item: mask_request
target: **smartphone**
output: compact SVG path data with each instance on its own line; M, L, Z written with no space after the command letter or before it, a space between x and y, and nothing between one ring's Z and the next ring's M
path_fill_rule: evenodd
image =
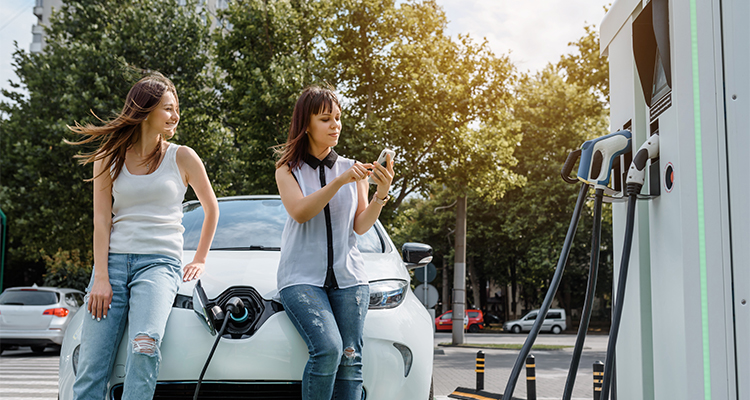
M394 160L395 156L395 152L390 149L386 148L381 151L381 152L377 160L378 164L382 165L386 167L388 166L385 164L387 160L386 156L389 155L391 156L391 160ZM377 184L373 179L371 175L368 179L369 184Z

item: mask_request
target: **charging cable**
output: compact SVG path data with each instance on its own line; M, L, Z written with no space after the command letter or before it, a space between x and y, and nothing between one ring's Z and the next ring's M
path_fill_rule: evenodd
M200 374L193 397L193 400L198 400L198 395L202 381L213 355L230 319L230 315L234 320L240 320L243 316L243 310L246 317L247 312L241 299L237 297L231 297L225 306L226 312L218 311L214 315L215 320L223 319L221 327L214 342L205 364Z
M659 157L659 138L658 134L648 138L639 149L629 168L626 180L626 188L628 199L626 225L617 290L614 299L614 309L612 322L609 335L607 351L602 382L602 400L608 400L613 374L615 350L624 303L624 297L631 250L634 230L636 203L645 180L645 172L647 161Z
M526 357L527 357L539 332L559 286L579 221L582 208L587 196L589 185L582 182L576 204L554 274L548 291L529 334L516 360L503 395L503 399L512 399L512 395L520 373L525 364ZM567 175L563 169L563 177Z
M593 307L598 274L600 249L601 229L602 217L601 217L604 192L600 187L595 190L591 249L588 282L585 295L584 306L579 324L579 327L570 366L567 377L562 399L567 400L571 399L573 389L588 328Z

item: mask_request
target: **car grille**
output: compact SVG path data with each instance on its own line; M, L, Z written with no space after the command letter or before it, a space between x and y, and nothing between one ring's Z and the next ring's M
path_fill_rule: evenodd
M301 382L225 382L221 383L203 382L200 388L199 399L204 400L288 400L301 400ZM193 399L196 383L184 383L158 382L156 388L153 400L174 400ZM111 400L118 400L122 399L123 385L118 383L111 391Z

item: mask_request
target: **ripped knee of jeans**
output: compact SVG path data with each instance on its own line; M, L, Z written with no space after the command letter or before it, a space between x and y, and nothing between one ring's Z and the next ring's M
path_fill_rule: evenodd
M132 342L132 349L133 353L136 353L154 357L158 355L158 346L157 339L143 333L136 336Z
M349 346L350 347L345 348L343 354L345 358L349 359L353 359L355 356L356 355L355 350L353 347Z

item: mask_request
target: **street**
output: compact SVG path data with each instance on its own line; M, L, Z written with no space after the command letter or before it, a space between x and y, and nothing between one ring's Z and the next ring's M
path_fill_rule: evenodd
M42 354L35 354L23 347L18 350L7 351L0 355L0 400L19 399L57 399L57 378L59 355L50 349ZM443 400L458 387L474 388L476 382L475 359L478 349L439 346L439 344L451 342L451 333L435 333L434 384L436 400ZM532 351L536 359L537 399L561 399L573 348L559 350ZM586 340L572 399L593 399L592 364L599 360L604 361L608 336L603 335L590 335ZM517 355L518 350L481 349L485 354L485 391L501 394L504 389ZM479 344L523 344L526 334L480 334L466 334L466 343ZM574 346L576 335L564 334L558 335L540 334L535 344ZM525 371L521 372L513 397L526 399L526 386Z
M436 351L433 370L435 395L438 400L444 399L458 387L475 388L476 381L475 364L476 353L480 350L485 353L485 367L484 390L493 393L503 392L519 350L510 350L444 347L437 345L452 342L452 333L435 333ZM537 399L561 399L575 342L575 335L569 334L556 335L541 333L534 344L572 346L561 350L532 350L536 363L536 383ZM593 399L593 381L592 366L594 362L605 360L608 335L591 335L586 338L573 393L573 399ZM478 334L465 334L465 343L488 344L523 344L528 334ZM513 396L522 399L526 399L526 373L524 369L520 374Z
M4 351L0 357L0 400L13 399L38 400L57 399L58 389L58 378L59 354L49 349L42 354L35 354L27 347L22 347L18 350Z

